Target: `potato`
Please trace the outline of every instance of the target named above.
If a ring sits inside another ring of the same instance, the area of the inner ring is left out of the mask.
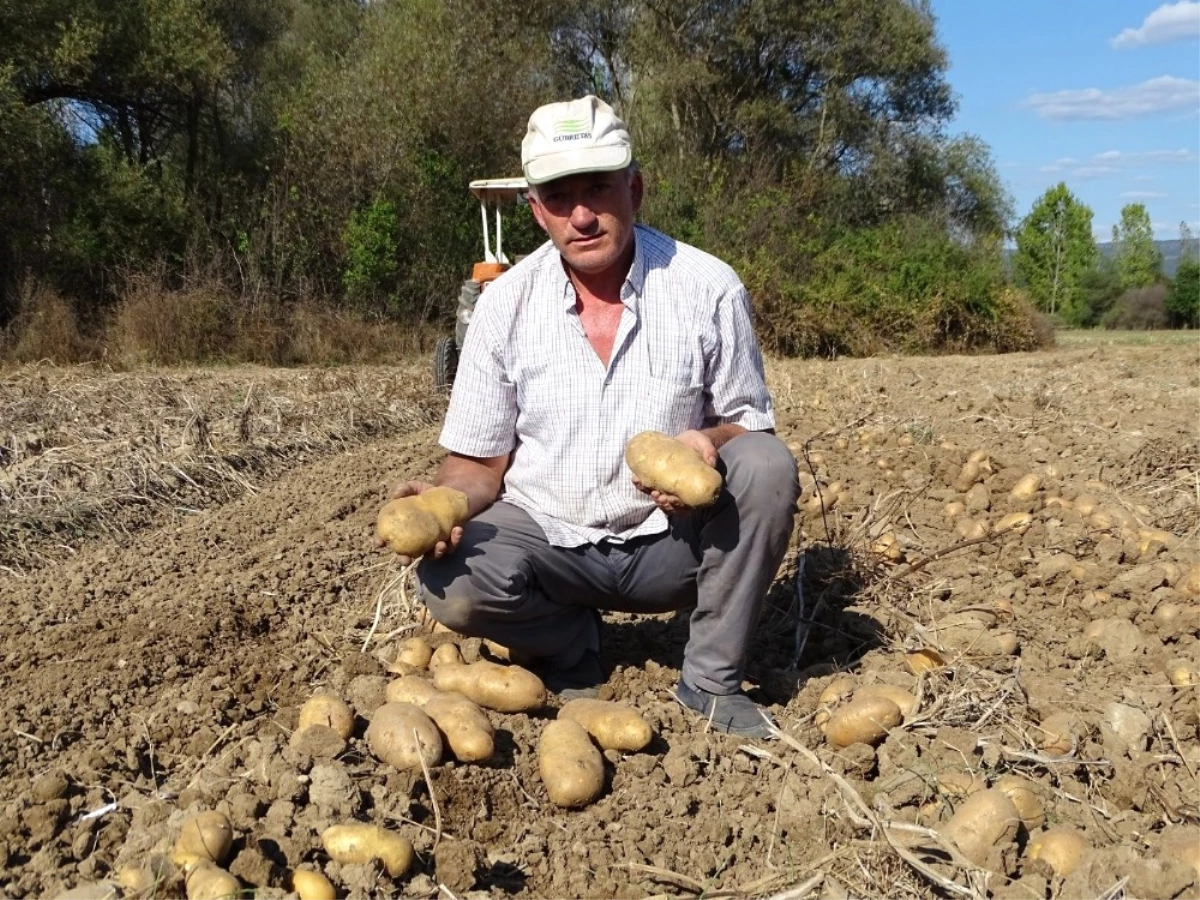
[[[294,870],[291,876],[292,888],[298,895],[301,900],[335,900],[336,896],[335,888],[327,878],[320,873],[309,870]]]
[[[1042,488],[1043,480],[1041,476],[1035,473],[1030,473],[1021,477],[1012,488],[1010,494],[1013,499],[1024,502],[1034,499]]]
[[[354,712],[341,698],[331,694],[321,693],[313,696],[301,707],[296,731],[301,732],[314,725],[323,725],[332,729],[344,740],[348,740],[353,731],[354,721]]]
[[[527,711],[542,707],[546,699],[546,689],[540,678],[527,670],[515,665],[502,665],[485,660],[480,660],[470,664],[445,664],[434,670],[434,684],[440,690],[461,693],[482,707],[506,713]]]
[[[441,693],[431,682],[414,675],[406,675],[390,682],[387,686],[385,692],[385,700],[389,703],[407,703],[421,708],[431,699]]]
[[[938,773],[937,784],[940,792],[949,796],[958,798],[965,797],[984,789],[986,784],[982,777],[968,771],[957,770]]]
[[[452,642],[443,643],[433,651],[428,666],[429,671],[433,672],[443,665],[448,664],[463,664],[464,660],[458,645]]]
[[[903,718],[900,708],[885,696],[854,698],[849,704],[832,714],[824,729],[826,737],[834,747],[843,748],[855,743],[878,744],[887,734],[888,730],[899,725]]]
[[[1170,845],[1163,847],[1163,856],[1172,859],[1176,859],[1185,865],[1191,866],[1196,875],[1200,875],[1200,839],[1192,838],[1184,838],[1180,840],[1172,841]]]
[[[959,501],[952,501],[945,504],[942,511],[944,517],[952,520],[962,515],[966,512],[965,504]]]
[[[1000,790],[988,789],[971,794],[963,801],[950,819],[942,828],[942,834],[961,851],[966,858],[980,866],[986,865],[993,847],[1011,842],[1016,839],[1021,822],[1019,812],[1009,797]]]
[[[457,759],[464,762],[480,762],[490,758],[494,750],[494,729],[489,719],[479,706],[460,693],[440,693],[424,702],[422,709],[434,722]]]
[[[854,678],[847,676],[839,676],[829,683],[822,691],[817,700],[817,707],[814,716],[814,723],[823,731],[831,715],[832,708],[848,697],[853,693],[855,685]]]
[[[1036,835],[1029,842],[1026,852],[1028,860],[1041,860],[1047,864],[1057,877],[1066,877],[1077,868],[1083,856],[1090,848],[1090,844],[1078,830],[1067,826],[1059,826]]]
[[[636,710],[616,702],[582,698],[569,701],[557,712],[558,719],[573,721],[581,725],[602,749],[635,752],[642,750],[649,744],[653,736],[651,727]]]
[[[1061,756],[1071,753],[1075,746],[1075,731],[1077,726],[1075,717],[1069,712],[1060,712],[1049,715],[1034,732],[1035,743],[1046,753],[1053,756]]]
[[[1193,687],[1200,683],[1200,675],[1195,668],[1194,664],[1184,659],[1171,659],[1165,667],[1169,682],[1176,687]]]
[[[469,502],[466,494],[449,487],[435,487],[418,494],[392,500],[381,509],[377,521],[376,532],[379,539],[396,553],[413,558],[421,556],[433,549],[438,542],[448,540],[453,528],[466,522],[469,511]]]
[[[408,674],[414,670],[423,670],[428,668],[434,651],[425,637],[415,636],[409,638],[402,642],[396,654],[393,664],[393,671],[398,671],[402,674]]]
[[[330,857],[337,862],[359,864],[380,860],[389,876],[396,878],[406,873],[412,864],[415,855],[411,842],[401,835],[376,825],[361,823],[349,823],[328,827],[321,835],[322,845]]]
[[[595,800],[604,788],[603,758],[582,725],[574,721],[563,719],[556,719],[546,724],[538,743],[539,770],[551,801],[559,807],[574,808],[585,806]]]
[[[240,896],[242,888],[238,879],[230,873],[219,868],[209,861],[204,861],[199,863],[188,873],[185,884],[187,900],[231,900]]]
[[[121,900],[122,895],[117,886],[111,880],[105,879],[98,881],[87,881],[81,882],[71,889],[59,892],[54,895],[57,900]]]
[[[946,666],[945,659],[935,650],[931,648],[926,648],[905,654],[905,665],[912,674],[917,675],[937,670]]]
[[[950,614],[937,621],[932,629],[942,649],[974,656],[1010,655],[1017,649],[1019,642],[1014,634],[992,629],[999,619],[995,611],[980,609],[972,609]]]
[[[1002,533],[1011,531],[1023,536],[1030,527],[1032,523],[1032,514],[1025,512],[1016,512],[1005,515],[997,521],[994,527],[995,533]]]
[[[1200,566],[1190,566],[1186,572],[1181,589],[1185,596],[1193,598],[1200,597]]]
[[[878,539],[870,546],[873,552],[893,562],[903,561],[905,554],[893,532],[887,531],[880,535]]]
[[[988,527],[985,522],[976,520],[964,515],[955,520],[953,531],[956,536],[963,541],[980,539],[988,535]]]
[[[854,691],[854,699],[878,697],[882,697],[895,703],[900,710],[903,718],[907,720],[917,709],[917,698],[909,691],[901,687],[889,684],[869,684],[861,687]]]
[[[1037,784],[1021,776],[1009,774],[1002,777],[996,781],[993,787],[1007,795],[1017,809],[1023,823],[1028,831],[1032,832],[1043,825],[1045,821],[1045,811],[1038,793]]]
[[[193,816],[184,822],[172,856],[172,861],[186,872],[202,862],[222,863],[232,847],[233,834],[231,824],[225,814],[215,811],[206,811]]]
[[[697,508],[712,505],[719,495],[723,481],[719,472],[704,461],[696,451],[677,440],[657,431],[645,431],[631,438],[625,448],[625,462],[644,487],[674,495],[690,507]]]
[[[422,759],[427,766],[437,765],[442,757],[443,748],[441,736],[435,724],[421,709],[412,704],[388,702],[376,710],[366,733],[366,738],[372,753],[382,761],[400,769],[421,768]]]
[[[952,484],[955,490],[964,493],[970,489],[980,477],[981,471],[979,463],[970,460],[964,463]]]

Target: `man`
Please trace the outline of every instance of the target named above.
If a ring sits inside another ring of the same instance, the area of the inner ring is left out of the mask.
[[[605,679],[600,652],[600,610],[652,613],[691,608],[690,632],[677,697],[720,731],[759,737],[769,733],[768,719],[741,690],[747,646],[766,592],[786,551],[798,490],[794,457],[773,434],[774,420],[745,290],[730,267],[706,254],[634,222],[644,193],[625,125],[603,101],[591,96],[536,109],[521,147],[532,212],[550,240],[490,285],[468,329],[440,442],[449,451],[436,480],[468,494],[471,519],[423,559],[416,574],[432,617],[459,633],[492,639],[526,658],[550,688],[565,697],[594,695]],[[648,428],[676,436],[722,472],[726,484],[714,506],[690,511],[677,497],[640,488],[622,460],[627,439]],[[408,481],[394,495],[418,493],[430,485]]]

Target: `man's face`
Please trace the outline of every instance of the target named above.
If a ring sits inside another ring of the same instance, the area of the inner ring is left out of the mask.
[[[572,175],[536,186],[530,193],[530,205],[539,224],[547,234],[569,267],[583,274],[601,274],[616,266],[627,265],[633,242],[635,216],[640,207],[643,187],[640,173],[624,170],[612,172],[597,172]]]

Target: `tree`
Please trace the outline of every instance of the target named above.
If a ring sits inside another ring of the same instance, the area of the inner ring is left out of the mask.
[[[1097,252],[1092,232],[1092,211],[1073,196],[1064,183],[1060,183],[1042,195],[1022,222],[1017,233],[1014,264],[1039,306],[1052,315],[1060,315],[1073,324],[1081,324],[1086,315],[1083,288],[1084,278],[1094,264]]]
[[[1174,280],[1166,299],[1166,305],[1173,318],[1174,324],[1191,328],[1200,325],[1200,256],[1196,243],[1186,222],[1180,222],[1181,255]]]
[[[1121,286],[1126,289],[1147,287],[1156,283],[1161,275],[1162,257],[1154,242],[1153,230],[1149,214],[1143,203],[1126,204],[1122,209],[1119,226],[1114,227],[1115,259],[1118,276]]]

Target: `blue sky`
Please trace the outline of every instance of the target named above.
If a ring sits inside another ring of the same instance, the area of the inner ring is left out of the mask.
[[[1014,200],[1018,218],[1027,214],[1037,197],[1060,181],[1093,210],[1093,228],[1098,240],[1109,240],[1123,204],[1145,203],[1159,238],[1178,238],[1181,220],[1200,234],[1200,2],[1142,2],[1138,0],[1015,0],[999,3],[974,0],[933,0],[939,39],[950,56],[949,80],[960,104],[951,132],[976,134],[991,147],[995,164]]]

